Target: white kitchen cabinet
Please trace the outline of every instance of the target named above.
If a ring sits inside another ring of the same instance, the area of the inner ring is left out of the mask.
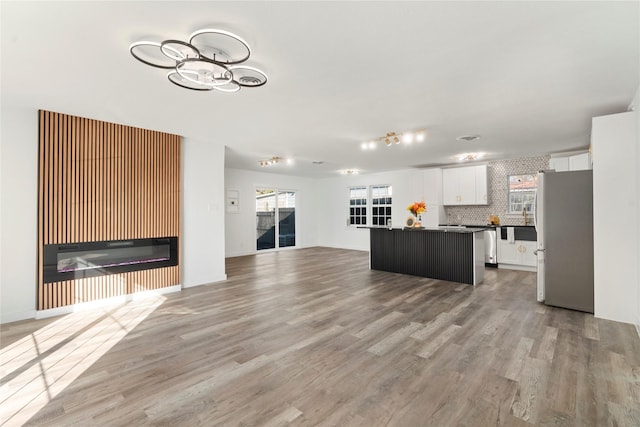
[[[400,211],[409,215],[405,209],[409,202],[424,200],[427,211],[421,215],[423,227],[436,227],[446,221],[444,210],[442,203],[442,169],[438,168],[431,168],[416,171],[408,174],[409,185],[403,187],[398,190],[397,199],[401,205]],[[403,224],[406,217],[402,217]],[[406,195],[404,191],[406,187]]]
[[[443,191],[442,178],[443,171],[439,168],[423,169],[423,196],[426,204],[442,205],[443,201],[442,196]]]
[[[487,189],[487,165],[478,165],[476,166],[462,167],[443,169],[442,173],[443,205],[484,205],[488,204]]]
[[[521,241],[520,243],[521,249],[519,249],[522,256],[521,261],[521,265],[532,267],[537,267],[537,255],[533,253],[536,249],[537,242],[527,241]]]
[[[569,170],[569,158],[565,156],[561,157],[554,157],[550,158],[550,162],[549,165],[550,169],[560,172]]]
[[[498,245],[498,263],[501,268],[506,268],[526,270],[535,270],[537,263],[537,257],[534,253],[536,246],[536,241],[523,241],[517,240],[513,243],[500,239]]]
[[[580,170],[588,170],[592,169],[591,166],[590,154],[588,152],[580,154],[569,156],[569,170],[573,171]]]
[[[481,205],[484,204],[488,204],[488,196],[487,173],[487,165],[479,165],[474,167],[475,169],[475,188],[476,186],[475,195],[477,204]]]
[[[445,169],[442,171],[443,205],[455,205],[460,204],[460,200],[459,191],[460,181],[458,169]]]
[[[550,168],[558,172],[567,171],[588,170],[592,169],[591,162],[591,157],[589,152],[576,154],[556,157],[550,158],[549,164]]]

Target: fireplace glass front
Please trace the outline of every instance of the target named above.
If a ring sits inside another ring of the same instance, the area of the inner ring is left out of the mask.
[[[45,283],[142,270],[172,266],[178,265],[178,240],[176,236],[166,238],[138,239],[126,240],[91,242],[57,245],[45,245],[44,251],[43,278]]]

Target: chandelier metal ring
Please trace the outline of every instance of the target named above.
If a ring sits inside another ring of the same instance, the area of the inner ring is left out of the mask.
[[[203,85],[198,83],[194,83],[193,81],[183,78],[176,70],[173,70],[167,74],[167,77],[171,83],[183,88],[199,91],[211,91],[215,89],[213,86]]]
[[[187,58],[199,58],[201,55],[197,48],[190,44],[179,40],[166,40],[161,43],[160,49],[163,54],[168,57],[176,61],[181,61]]]
[[[202,56],[215,62],[221,63],[229,65],[235,64],[239,64],[248,60],[251,54],[251,50],[247,42],[238,36],[228,31],[216,29],[201,29],[191,34],[189,38],[189,43],[199,49]],[[216,58],[215,55],[209,55],[208,51],[216,52],[219,57],[220,53],[228,58]],[[234,59],[233,55],[238,55]],[[239,52],[232,52],[235,50]]]
[[[163,53],[161,49],[161,43],[146,41],[140,41],[131,44],[129,50],[132,56],[138,60],[150,66],[165,69],[170,69],[175,67],[175,61]],[[153,56],[157,56],[156,60],[161,61],[163,60],[167,62],[165,63],[158,62],[158,63],[153,62]]]

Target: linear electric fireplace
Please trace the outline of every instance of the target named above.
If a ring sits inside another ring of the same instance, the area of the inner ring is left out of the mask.
[[[106,275],[173,266],[178,265],[178,237],[169,237],[165,238],[155,238],[91,242],[68,244],[44,245],[43,282],[48,283]]]

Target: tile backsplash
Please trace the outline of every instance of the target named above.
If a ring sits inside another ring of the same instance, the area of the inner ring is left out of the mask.
[[[488,161],[487,177],[489,205],[471,206],[459,206],[445,207],[445,212],[451,224],[480,225],[486,225],[489,220],[489,215],[493,214],[499,216],[501,225],[523,225],[523,217],[519,215],[507,215],[507,179],[509,175],[520,174],[531,174],[549,168],[549,155],[544,156]]]

